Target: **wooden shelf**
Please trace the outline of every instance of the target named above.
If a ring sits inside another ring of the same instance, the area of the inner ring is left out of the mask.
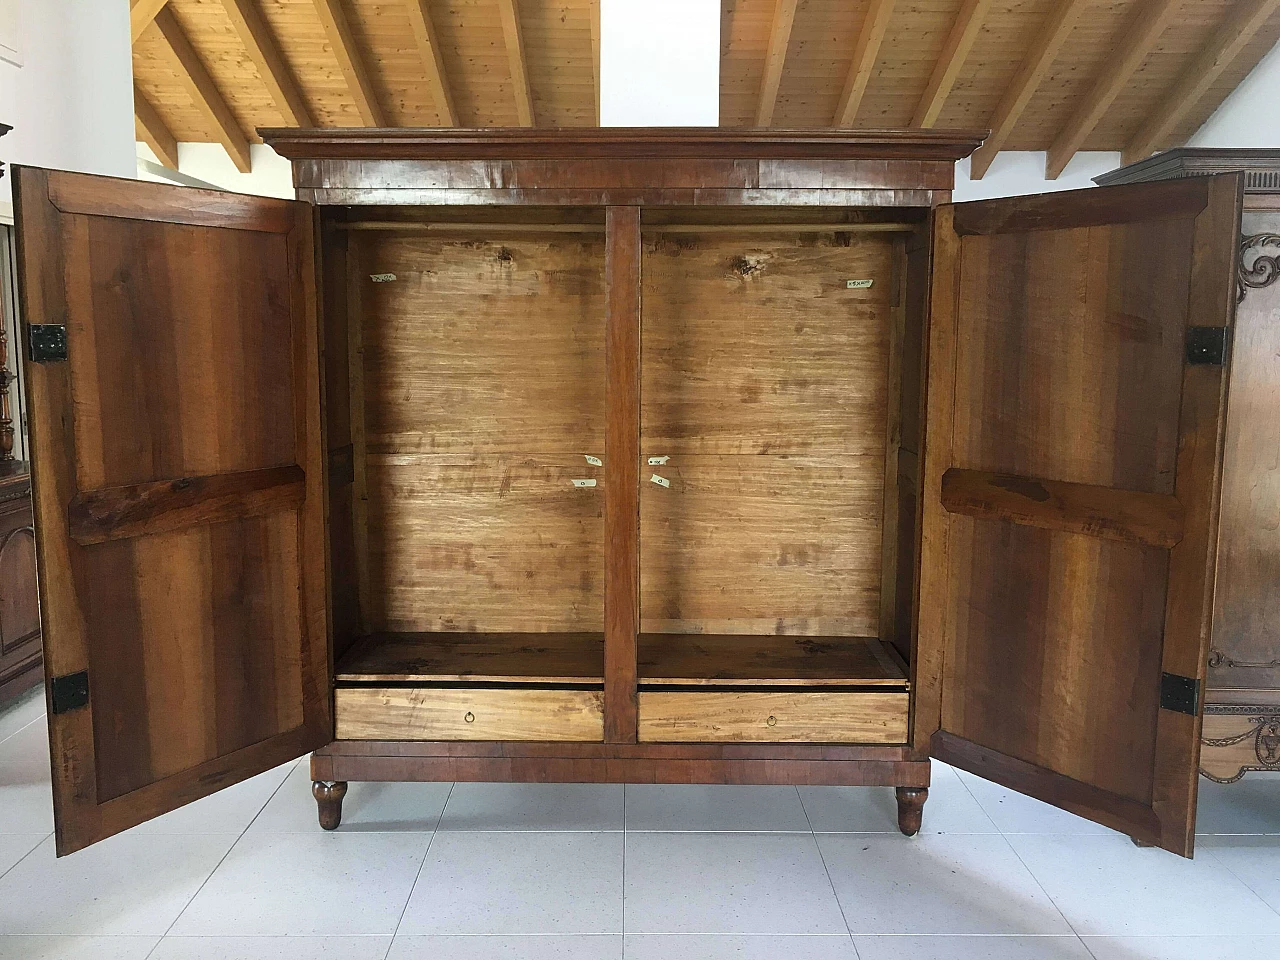
[[[336,665],[336,682],[431,682],[603,684],[603,633],[430,633],[376,633],[358,640]]]
[[[751,635],[645,634],[640,637],[639,670],[641,686],[734,686],[775,685],[841,687],[882,686],[897,689],[908,689],[907,671],[895,649],[875,638]]]

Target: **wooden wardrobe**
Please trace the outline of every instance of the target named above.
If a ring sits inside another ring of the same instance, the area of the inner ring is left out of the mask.
[[[983,135],[943,131],[563,130],[333,130],[264,130],[264,139],[294,163],[297,202],[23,168],[16,173],[36,521],[59,853],[67,853],[310,750],[322,825],[337,828],[347,780],[450,780],[856,784],[896,786],[902,832],[918,830],[933,756],[1182,854],[1191,854],[1206,661],[1209,651],[1242,182],[1237,174],[951,206],[954,165]]]
[[[1098,177],[1099,184],[1150,182],[1239,171],[1244,173],[1244,196],[1233,360],[1229,388],[1231,404],[1225,443],[1217,582],[1202,737],[1201,774],[1218,782],[1235,782],[1251,771],[1280,771],[1280,576],[1280,282],[1280,151],[1181,147]]]

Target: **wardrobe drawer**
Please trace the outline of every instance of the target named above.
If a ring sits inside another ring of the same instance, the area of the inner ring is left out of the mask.
[[[334,690],[336,739],[364,740],[602,741],[603,737],[603,700],[601,691],[583,690],[433,688],[427,687],[359,687]]]
[[[908,735],[909,692],[696,692],[642,691],[639,695],[639,740],[643,742],[791,742],[896,744],[905,743]]]

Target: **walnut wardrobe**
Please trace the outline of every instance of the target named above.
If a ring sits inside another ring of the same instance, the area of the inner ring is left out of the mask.
[[[263,130],[264,139],[294,163],[295,202],[24,168],[15,177],[34,493],[58,846],[63,855],[308,751],[323,826],[337,827],[347,780],[456,780],[861,784],[897,787],[901,830],[918,830],[933,756],[1171,850],[1190,855],[1212,606],[1242,183],[1237,174],[951,205],[954,165],[983,135],[943,131],[561,130]]]

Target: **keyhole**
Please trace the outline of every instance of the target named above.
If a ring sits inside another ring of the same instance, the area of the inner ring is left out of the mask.
[[[466,723],[473,723],[476,718],[472,712],[468,711],[463,718]]]

